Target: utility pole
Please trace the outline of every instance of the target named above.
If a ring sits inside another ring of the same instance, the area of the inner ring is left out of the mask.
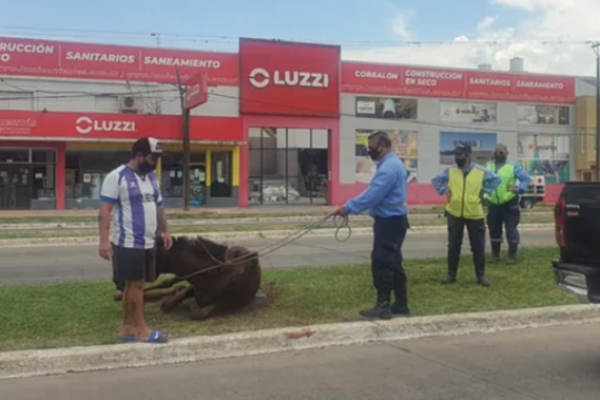
[[[177,81],[179,93],[183,120],[182,127],[183,158],[183,201],[184,205],[183,209],[187,212],[190,208],[190,140],[189,129],[190,111],[186,108],[185,101],[185,89],[182,83],[178,67],[176,70]]]
[[[596,105],[595,109],[596,113],[596,143],[595,147],[596,151],[596,177],[599,182],[600,180],[600,42],[596,42],[591,46],[594,51],[596,55]]]

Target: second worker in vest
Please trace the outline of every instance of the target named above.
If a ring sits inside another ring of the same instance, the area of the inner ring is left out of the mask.
[[[507,162],[508,150],[504,144],[498,144],[495,149],[494,154],[494,161],[487,163],[487,169],[499,175],[502,180],[502,184],[493,192],[487,196],[488,208],[487,219],[489,230],[493,261],[498,261],[500,253],[502,241],[502,225],[504,224],[506,231],[506,236],[508,244],[509,262],[512,264],[516,263],[516,258],[520,237],[518,230],[518,226],[520,219],[519,194],[523,194],[528,188],[531,178],[520,166],[511,164]]]
[[[500,177],[482,166],[474,164],[471,160],[471,146],[464,144],[460,144],[455,147],[454,152],[456,165],[446,168],[443,172],[432,179],[432,184],[437,192],[448,197],[446,209],[448,232],[448,275],[442,283],[447,284],[455,283],[458,269],[465,226],[467,230],[475,267],[475,271],[478,284],[486,287],[490,285],[485,276],[485,245],[486,237],[485,220],[482,202],[484,194],[492,193],[501,183]]]

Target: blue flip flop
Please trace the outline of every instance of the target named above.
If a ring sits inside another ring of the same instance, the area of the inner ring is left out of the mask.
[[[120,341],[127,342],[133,342],[137,341],[137,339],[135,335],[119,335],[118,337]]]
[[[140,342],[149,343],[167,343],[169,339],[169,338],[168,334],[166,334],[160,331],[152,331],[148,339],[146,340],[140,340]]]

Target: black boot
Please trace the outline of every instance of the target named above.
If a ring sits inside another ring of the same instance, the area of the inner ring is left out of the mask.
[[[396,274],[394,278],[394,289],[395,301],[391,308],[391,312],[396,315],[405,316],[410,316],[410,311],[408,307],[407,291],[406,282],[406,278],[404,275]]]
[[[483,274],[477,276],[477,284],[478,284],[484,287],[489,287],[491,286],[489,282]]]
[[[509,263],[513,265],[517,263],[517,253],[518,245],[516,244],[509,244]]]
[[[443,286],[444,285],[447,285],[456,283],[456,274],[454,273],[448,273],[447,277],[442,281]]]
[[[392,317],[391,304],[390,306],[391,289],[384,290],[378,289],[377,292],[377,304],[372,309],[364,310],[360,311],[360,315],[366,318],[375,319],[391,319]]]
[[[501,243],[499,242],[491,242],[492,256],[492,262],[496,263],[499,261],[500,257]]]

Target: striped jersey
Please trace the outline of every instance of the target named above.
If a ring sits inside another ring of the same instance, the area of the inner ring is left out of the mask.
[[[111,233],[111,240],[113,244],[121,247],[149,249],[155,247],[155,240],[158,226],[157,221],[157,208],[164,206],[156,174],[152,172],[142,177],[126,165],[121,165],[108,174],[103,183],[100,200],[115,205],[112,212]]]

